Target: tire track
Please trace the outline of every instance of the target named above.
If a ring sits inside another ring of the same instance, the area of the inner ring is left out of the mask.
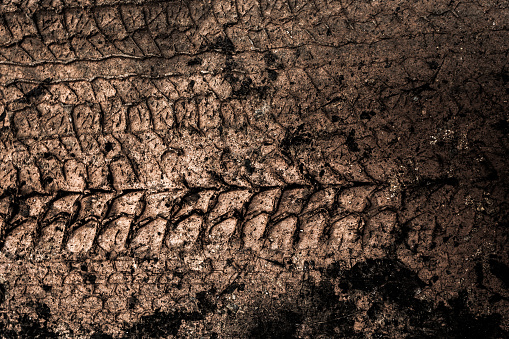
[[[353,337],[406,336],[410,332],[441,337],[484,332],[496,336],[507,328],[506,248],[507,205],[505,152],[507,145],[508,43],[508,7],[497,1],[470,3],[334,2],[223,0],[210,2],[184,1],[11,2],[0,5],[0,336],[13,337],[26,332],[49,337],[146,336],[200,337],[231,336]]]
[[[317,190],[309,185],[296,188],[283,189],[271,187],[261,187],[254,190],[228,190],[208,189],[159,192],[140,190],[128,191],[119,195],[113,192],[80,194],[63,192],[53,196],[35,195],[25,198],[17,197],[18,211],[12,206],[6,211],[4,225],[2,252],[5,258],[25,258],[30,260],[43,261],[53,258],[79,257],[108,258],[127,255],[143,258],[147,255],[158,258],[166,251],[196,250],[207,251],[207,245],[218,242],[226,244],[239,237],[243,247],[262,250],[269,249],[278,252],[309,250],[328,243],[332,244],[344,220],[355,220],[360,215],[375,216],[376,231],[381,227],[394,227],[395,222],[376,217],[389,207],[379,207],[371,203],[374,187],[361,186],[348,188],[333,186]],[[350,221],[350,230],[360,236],[362,228]],[[365,193],[350,195],[359,188],[363,188]],[[339,248],[330,248],[331,254],[343,246],[340,242]],[[388,189],[377,190],[390,196]]]

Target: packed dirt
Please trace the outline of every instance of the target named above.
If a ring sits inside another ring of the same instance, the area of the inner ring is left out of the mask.
[[[509,116],[509,4],[505,1],[305,1],[247,0],[227,1],[10,0],[0,3],[0,338],[503,338],[509,336],[508,178]]]

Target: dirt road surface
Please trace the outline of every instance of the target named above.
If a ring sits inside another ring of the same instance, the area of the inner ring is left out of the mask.
[[[164,1],[74,0],[4,0],[0,5],[0,338],[503,338],[509,336],[508,166],[509,128],[509,3],[505,1],[256,0]]]

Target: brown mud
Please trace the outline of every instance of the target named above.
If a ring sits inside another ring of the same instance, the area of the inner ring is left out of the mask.
[[[506,1],[253,1],[119,1],[7,1],[0,4],[0,337],[189,338],[503,338],[509,335],[508,181],[509,83],[509,7]]]

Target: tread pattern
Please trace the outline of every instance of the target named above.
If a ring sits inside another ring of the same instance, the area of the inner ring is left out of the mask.
[[[278,252],[286,252],[296,250],[311,250],[325,242],[331,245],[330,253],[340,252],[357,242],[364,232],[364,220],[375,220],[375,232],[381,229],[389,233],[397,224],[393,210],[398,208],[397,198],[389,201],[391,193],[387,188],[376,190],[374,186],[341,187],[336,186],[320,189],[307,186],[282,189],[270,187],[253,190],[245,189],[225,190],[213,189],[154,192],[141,190],[129,191],[119,195],[111,192],[98,192],[86,194],[69,193],[50,196],[36,195],[14,201],[12,197],[4,198],[5,209],[2,218],[3,247],[2,254],[7,258],[23,258],[37,261],[70,257],[108,258],[129,255],[140,258],[148,257],[157,258],[165,251],[186,251],[207,250],[208,246],[215,243],[227,244],[238,238],[243,247],[257,250],[268,249]],[[348,243],[333,235],[340,233],[345,224],[355,237]],[[371,202],[375,193],[386,195],[387,203]],[[376,246],[383,246],[379,241]]]
[[[156,310],[187,315],[187,325],[180,319],[172,337],[197,337],[198,333],[223,332],[226,314],[237,314],[238,306],[230,294],[244,284],[275,300],[278,296],[301,296],[306,291],[303,282],[320,281],[330,270],[350,271],[354,281],[364,270],[372,270],[379,285],[377,266],[383,271],[407,272],[403,264],[418,277],[405,277],[429,301],[449,301],[447,293],[468,290],[471,303],[479,310],[477,318],[497,312],[507,324],[509,317],[505,303],[509,297],[504,279],[508,195],[504,185],[508,178],[509,8],[504,1],[406,3],[401,1],[265,1],[266,0],[136,1],[101,0],[7,1],[0,4],[0,337],[19,332],[20,320],[36,319],[58,337],[101,335],[102,332],[117,337],[137,336],[137,323]],[[363,301],[355,293],[343,297],[355,300],[362,310],[347,314],[333,313],[354,327],[361,323],[374,327],[394,326],[367,316],[387,301],[374,299],[392,281],[385,281],[382,289],[364,287]],[[365,326],[359,336],[376,338],[380,333]],[[201,312],[222,299],[224,310]],[[53,305],[44,318],[37,305]],[[211,316],[197,325],[196,314]],[[128,334],[124,324],[132,324],[135,334]],[[349,291],[342,281],[336,288]]]

